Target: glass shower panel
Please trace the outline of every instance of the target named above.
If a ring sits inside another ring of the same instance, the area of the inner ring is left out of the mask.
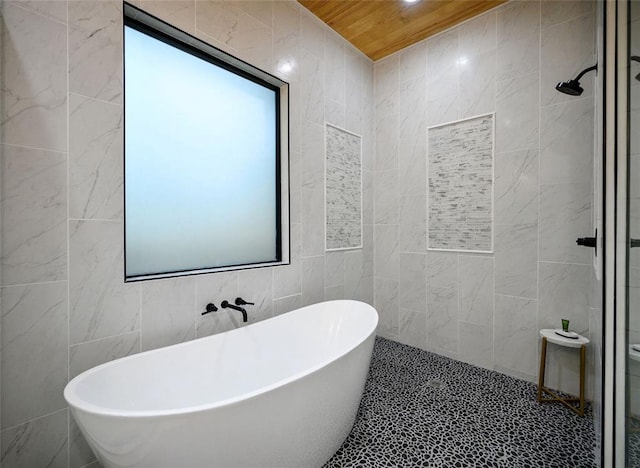
[[[629,39],[628,48],[630,56],[628,83],[628,131],[629,138],[628,142],[627,227],[627,323],[626,388],[626,439],[626,466],[640,468],[640,2],[629,2]]]

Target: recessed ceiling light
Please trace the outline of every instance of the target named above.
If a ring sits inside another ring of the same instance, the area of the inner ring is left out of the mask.
[[[420,0],[404,0],[405,3],[415,3],[419,1]]]

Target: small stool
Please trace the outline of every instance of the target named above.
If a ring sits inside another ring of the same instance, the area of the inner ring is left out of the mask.
[[[541,329],[540,333],[542,340],[541,356],[538,387],[537,400],[540,403],[557,401],[562,403],[580,416],[584,416],[584,406],[585,366],[586,346],[589,342],[589,339],[580,335],[576,339],[566,338],[558,334],[552,329]],[[580,349],[580,393],[579,397],[563,398],[544,386],[546,360],[547,342],[566,347]],[[542,392],[549,394],[553,398],[542,398]],[[571,404],[573,402],[579,402],[578,408]]]

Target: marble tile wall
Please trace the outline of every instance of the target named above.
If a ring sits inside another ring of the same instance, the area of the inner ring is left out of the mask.
[[[94,463],[94,458],[68,413],[61,391],[69,380],[86,369],[112,359],[228,330],[243,325],[235,314],[199,315],[206,303],[242,296],[257,303],[248,311],[251,323],[321,300],[349,297],[373,303],[373,64],[295,1],[225,2],[203,0],[163,1],[136,0],[134,4],[206,41],[290,82],[291,265],[131,284],[123,284],[123,194],[122,159],[123,136],[122,3],[116,0],[94,1],[55,0],[40,2],[5,0],[2,4],[2,97],[0,101],[1,145],[1,284],[2,302],[0,326],[0,464],[4,467],[81,467]],[[363,136],[363,249],[324,254],[324,165],[323,142],[325,121]],[[280,71],[283,64],[292,66],[289,72]]]
[[[574,98],[554,91],[555,83],[571,78],[596,61],[594,1],[513,1],[374,63],[376,148],[374,177],[375,305],[382,317],[380,331],[385,337],[535,382],[539,363],[539,328],[559,328],[561,318],[571,319],[571,328],[589,337],[601,329],[594,319],[598,307],[589,301],[593,251],[576,246],[575,238],[592,234],[592,175],[594,160],[594,73],[584,76],[584,95]],[[429,251],[426,245],[426,128],[495,111],[494,254],[448,253]],[[548,364],[548,385],[577,393],[577,353],[554,353]],[[593,394],[593,366],[588,380]]]

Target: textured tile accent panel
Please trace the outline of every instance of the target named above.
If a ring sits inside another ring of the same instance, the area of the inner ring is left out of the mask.
[[[493,248],[492,224],[493,210],[493,177],[494,119],[493,114],[486,115],[450,123],[428,129],[428,248],[449,250],[491,252]]]
[[[326,123],[325,143],[326,147],[325,193],[326,213],[326,250],[332,250],[362,247],[362,216],[361,137]]]

